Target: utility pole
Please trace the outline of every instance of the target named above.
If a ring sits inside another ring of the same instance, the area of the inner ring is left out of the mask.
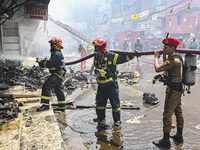
[[[0,53],[4,52],[3,51],[3,47],[2,44],[3,46],[3,41],[2,37],[3,37],[2,25],[0,25]],[[1,24],[1,20],[0,18],[0,22]]]

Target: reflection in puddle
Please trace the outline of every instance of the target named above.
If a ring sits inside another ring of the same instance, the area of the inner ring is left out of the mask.
[[[106,129],[108,130],[103,129],[100,127],[97,128],[97,132],[95,132],[95,135],[97,139],[96,145],[98,148],[99,149],[123,149],[123,140],[122,142],[123,136],[121,134],[121,128],[119,127],[114,127],[113,125],[112,129]]]

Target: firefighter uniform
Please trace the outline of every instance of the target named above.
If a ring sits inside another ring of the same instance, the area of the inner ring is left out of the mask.
[[[138,38],[137,37],[137,41],[134,46],[135,50],[137,50],[142,51],[143,47],[142,48],[142,43],[139,41],[142,39]],[[139,57],[137,57],[137,61],[139,64]]]
[[[96,108],[96,112],[98,117],[98,121],[100,122],[105,119],[105,112],[107,101],[108,97],[109,98],[112,108],[112,113],[114,121],[115,122],[121,121],[120,120],[120,106],[119,93],[119,89],[117,81],[117,73],[116,66],[117,64],[121,64],[125,62],[127,62],[133,58],[133,56],[123,55],[117,54],[110,52],[106,52],[108,51],[104,52],[102,57],[100,58],[97,56],[95,56],[94,60],[95,72],[97,75],[98,89],[96,97],[96,104],[97,104]]]
[[[135,49],[141,51],[142,51],[142,43],[141,43],[137,41],[135,44]]]
[[[181,100],[182,92],[182,88],[181,69],[182,63],[180,59],[176,57],[180,54],[176,53],[174,53],[169,59],[165,61],[161,68],[162,71],[167,71],[167,73],[168,75],[171,80],[171,84],[167,86],[166,91],[165,103],[163,115],[163,132],[165,133],[169,133],[171,132],[172,118],[173,113],[175,113],[177,120],[177,128],[183,128],[183,121],[184,123]]]
[[[86,46],[87,53],[90,54],[92,53],[92,47],[90,43],[87,43]]]
[[[39,66],[43,68],[49,68],[49,72],[52,74],[50,76],[43,85],[42,87],[41,104],[48,105],[49,105],[50,97],[51,93],[51,89],[54,88],[55,92],[56,95],[58,99],[58,103],[59,107],[65,107],[65,98],[62,84],[64,75],[66,72],[64,62],[64,58],[62,53],[60,50],[56,50],[51,54],[51,58],[48,60],[44,60],[40,62],[39,61]]]
[[[55,93],[58,99],[58,110],[64,111],[65,109],[65,98],[63,86],[62,84],[64,76],[66,72],[64,60],[64,57],[61,51],[62,47],[62,43],[61,39],[57,38],[58,37],[54,37],[48,42],[51,43],[51,48],[50,53],[51,51],[51,56],[49,60],[44,60],[38,61],[40,67],[44,68],[48,68],[51,74],[45,82],[42,87],[41,102],[42,106],[39,108],[37,108],[37,111],[41,111],[49,109],[50,98],[51,94],[51,90],[54,88]]]

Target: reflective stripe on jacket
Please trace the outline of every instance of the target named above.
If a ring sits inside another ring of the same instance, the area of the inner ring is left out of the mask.
[[[63,77],[66,72],[64,60],[64,57],[61,51],[59,50],[54,50],[56,51],[52,52],[51,57],[49,60],[41,60],[43,61],[39,62],[39,66],[43,68],[49,68],[49,72],[52,74],[56,74],[57,75],[61,78],[63,78]]]
[[[98,56],[95,56],[94,61],[94,65],[96,68],[97,69],[103,69],[107,72],[106,73],[105,77],[98,76],[97,79],[98,84],[105,84],[110,83],[117,78],[117,74],[116,65],[118,64],[122,64],[122,63],[130,61],[133,58],[129,58],[129,56],[127,55],[121,55],[116,53],[110,52],[105,52],[102,57],[103,58],[99,58]],[[101,60],[102,59],[102,62]]]

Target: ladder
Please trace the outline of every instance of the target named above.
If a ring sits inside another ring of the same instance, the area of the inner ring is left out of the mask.
[[[89,38],[76,30],[66,24],[64,24],[59,21],[54,20],[53,18],[49,17],[50,22],[51,21],[60,27],[66,30],[72,34],[76,36],[86,42],[92,44],[92,39]]]

